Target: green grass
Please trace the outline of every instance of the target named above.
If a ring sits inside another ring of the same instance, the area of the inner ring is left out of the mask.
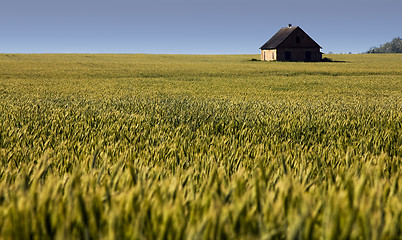
[[[338,62],[306,63],[264,62],[249,61],[256,55],[210,56],[172,55],[118,55],[52,54],[40,55],[0,54],[0,239],[399,239],[402,233],[402,54],[374,55],[325,55]]]

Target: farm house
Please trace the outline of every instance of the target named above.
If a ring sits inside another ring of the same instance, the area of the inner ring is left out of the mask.
[[[293,26],[289,23],[288,27],[281,28],[276,34],[261,47],[261,60],[264,61],[321,61],[322,57],[322,54],[320,50],[322,47],[318,44],[306,33],[298,26]]]

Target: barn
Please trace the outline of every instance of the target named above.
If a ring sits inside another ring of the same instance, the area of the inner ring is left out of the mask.
[[[321,61],[322,57],[322,54],[320,50],[322,47],[318,44],[306,33],[298,26],[293,26],[289,23],[288,27],[281,28],[276,34],[261,47],[261,61]]]

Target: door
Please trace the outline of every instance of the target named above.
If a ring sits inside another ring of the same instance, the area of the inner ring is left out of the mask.
[[[306,51],[305,54],[305,61],[311,61],[311,52],[310,51]]]
[[[290,51],[286,51],[285,54],[285,60],[287,61],[291,61],[291,52]]]

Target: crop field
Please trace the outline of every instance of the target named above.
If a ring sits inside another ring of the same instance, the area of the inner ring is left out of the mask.
[[[265,62],[250,60],[258,55],[199,56],[175,55],[0,54],[0,239],[278,239],[401,239],[402,233],[402,54],[366,55],[324,55],[335,61],[314,63]]]

